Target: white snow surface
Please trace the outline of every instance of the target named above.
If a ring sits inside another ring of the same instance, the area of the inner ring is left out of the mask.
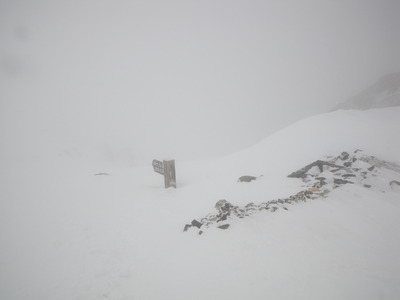
[[[225,199],[236,205],[266,201],[295,194],[301,189],[301,180],[286,176],[323,156],[361,149],[366,154],[400,164],[400,107],[362,111],[338,111],[308,118],[274,134],[250,148],[223,158],[186,163],[176,162],[178,189],[164,190],[162,176],[154,172],[151,165],[135,168],[113,165],[100,161],[52,155],[22,160],[1,156],[0,219],[0,299],[10,300],[133,299],[332,299],[400,299],[400,191],[389,187],[385,190],[364,188],[356,185],[346,185],[331,192],[327,197],[288,206],[288,211],[261,212],[247,218],[230,220],[230,229],[211,228],[201,235],[191,231],[183,232],[184,225],[213,211],[217,200]],[[263,176],[251,183],[240,183],[236,180],[243,175]],[[110,175],[93,175],[104,172]]]

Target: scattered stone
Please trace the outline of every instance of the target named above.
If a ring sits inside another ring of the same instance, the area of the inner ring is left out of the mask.
[[[336,165],[330,162],[318,160],[314,162],[297,171],[292,173],[293,174],[288,175],[289,178],[306,178],[308,174],[307,173],[310,169],[316,166],[319,168],[320,172],[323,172],[323,168],[324,166],[337,168],[339,171],[339,169],[343,169],[344,167]]]
[[[95,176],[110,176],[110,174],[102,172],[103,173],[97,173],[93,175]]]
[[[203,224],[194,219],[191,223],[191,225],[197,227],[197,228],[201,228],[202,225]]]
[[[347,160],[349,157],[349,153],[345,152],[342,152],[340,156],[340,159],[345,160]]]
[[[230,226],[230,224],[226,224],[218,226],[219,229],[221,229],[225,230],[229,228]]]
[[[238,182],[249,182],[253,181],[257,179],[257,177],[251,176],[241,176],[238,180]]]
[[[317,194],[319,195],[324,198],[325,198],[328,193],[330,193],[330,190],[326,189],[324,190],[320,193]]]
[[[352,184],[354,183],[346,180],[345,180],[337,178],[334,179],[334,184],[340,184],[338,185],[343,184]]]
[[[227,219],[228,214],[224,214],[220,216],[220,217],[217,221],[217,222],[224,221]]]
[[[223,200],[219,200],[215,205],[215,208],[218,210],[219,209],[227,203],[230,203],[226,200],[222,199]]]
[[[367,178],[380,176],[381,172],[373,171],[383,168],[400,173],[400,166],[376,158],[372,156],[366,156],[356,154],[361,150],[356,150],[351,158],[347,152],[342,152],[340,156],[327,158],[329,160],[318,160],[291,174],[288,177],[301,179],[304,183],[304,189],[295,194],[283,199],[279,198],[258,204],[252,202],[242,207],[232,205],[231,203],[224,199],[218,201],[215,205],[216,213],[208,215],[198,221],[194,219],[190,224],[185,224],[184,231],[188,231],[191,227],[203,228],[197,234],[202,234],[204,229],[213,226],[222,229],[226,229],[231,225],[221,222],[233,218],[243,218],[254,214],[260,211],[271,212],[275,212],[279,207],[288,210],[284,205],[304,202],[310,199],[325,198],[330,191],[345,184],[358,184],[366,188],[372,188],[371,184],[364,182]],[[257,177],[251,176],[241,176],[238,181],[245,182],[250,182],[257,179]],[[396,180],[388,181],[389,185],[394,189],[399,189],[400,185],[400,181]],[[355,178],[354,182],[347,180],[349,178]],[[326,187],[322,190],[322,186]]]
[[[373,156],[364,156],[359,158],[362,161],[368,163],[376,168],[383,168],[397,172],[400,172],[400,166],[394,163],[383,161],[385,160],[381,160]]]
[[[400,186],[400,182],[396,180],[394,180],[390,182],[390,186],[392,186],[392,187],[396,185]]]

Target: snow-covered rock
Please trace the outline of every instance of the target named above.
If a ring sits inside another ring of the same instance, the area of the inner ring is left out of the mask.
[[[377,190],[381,192],[385,192],[400,186],[400,166],[395,163],[390,163],[372,156],[365,155],[361,150],[357,149],[351,155],[347,152],[342,152],[338,157],[326,157],[322,160],[318,160],[308,165],[303,168],[288,175],[289,178],[294,178],[301,179],[303,183],[302,190],[295,194],[285,198],[281,198],[267,201],[256,204],[252,202],[242,207],[234,205],[226,200],[219,200],[215,206],[217,213],[212,213],[202,218],[198,222],[195,218],[191,224],[187,224],[183,227],[185,232],[192,227],[196,227],[201,230],[197,233],[202,234],[205,229],[212,227],[227,229],[229,224],[220,225],[229,221],[234,221],[234,219],[247,217],[253,215],[258,212],[265,211],[274,212],[280,208],[287,210],[289,205],[325,197],[334,189],[342,186],[346,184],[356,184],[365,188]],[[266,187],[269,182],[265,182]]]

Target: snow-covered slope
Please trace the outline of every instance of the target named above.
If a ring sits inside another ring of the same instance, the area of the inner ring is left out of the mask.
[[[359,109],[363,110],[377,108],[391,107],[396,106],[400,106],[400,72],[396,72],[382,77],[374,84],[357,95],[351,98],[344,102],[337,105],[333,110],[344,109]]]
[[[164,189],[161,175],[154,173],[151,166],[136,168],[106,165],[101,161],[86,161],[49,155],[45,160],[15,161],[1,157],[0,223],[0,298],[9,300],[30,299],[246,299],[400,299],[400,237],[399,233],[400,193],[396,186],[390,186],[385,180],[400,181],[400,174],[393,170],[374,173],[368,183],[379,188],[369,188],[355,184],[347,184],[333,190],[325,197],[290,204],[272,213],[266,210],[242,219],[231,217],[227,231],[212,226],[200,236],[194,229],[183,232],[185,224],[213,212],[216,201],[224,199],[237,206],[289,197],[304,188],[305,182],[297,178],[287,178],[290,174],[319,159],[362,148],[363,154],[400,165],[400,143],[398,132],[400,125],[400,107],[362,111],[338,111],[308,118],[272,135],[253,147],[220,159],[187,163],[176,162],[178,189]],[[248,183],[236,181],[243,175],[258,176],[257,180]],[[93,175],[104,172],[110,175]],[[381,174],[391,177],[382,179]]]

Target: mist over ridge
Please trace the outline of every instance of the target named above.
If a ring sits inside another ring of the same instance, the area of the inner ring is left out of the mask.
[[[18,157],[46,152],[87,157],[96,155],[131,165],[147,163],[152,158],[172,157],[185,160],[220,156],[248,147],[277,130],[305,117],[327,111],[336,103],[359,92],[380,76],[400,69],[400,44],[397,32],[399,4],[393,1],[368,2],[324,3],[288,1],[174,1],[170,2],[156,1],[77,1],[1,1],[0,6],[0,74],[1,78],[0,105],[0,136],[6,145],[2,152]]]

